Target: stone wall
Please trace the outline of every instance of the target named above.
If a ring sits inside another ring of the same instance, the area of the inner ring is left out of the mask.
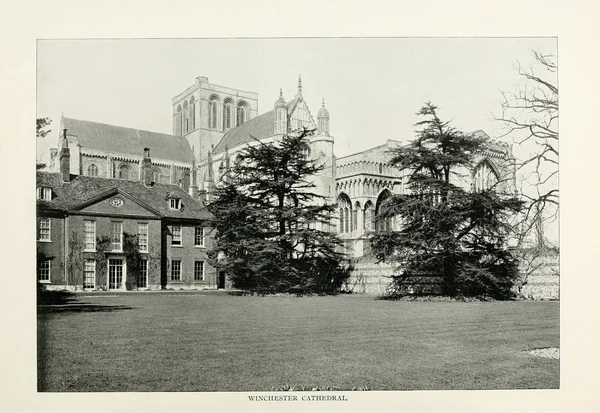
[[[534,269],[530,275],[523,279],[524,284],[516,286],[515,290],[520,298],[526,299],[543,300],[555,300],[559,299],[559,285],[560,281],[559,274],[559,254],[552,254],[540,257],[534,261]]]
[[[343,287],[344,291],[363,294],[384,295],[388,290],[392,282],[393,268],[389,264],[377,263],[373,258],[362,258],[352,261],[354,269],[349,279]],[[526,279],[524,285],[517,285],[514,290],[518,298],[538,300],[552,300],[559,299],[559,277],[558,272],[559,268],[558,255],[550,255],[539,258],[539,266]],[[417,280],[413,286],[409,286],[406,292],[410,294],[418,291],[422,294],[439,294],[439,287],[434,280]]]
[[[353,262],[354,268],[350,277],[343,287],[344,291],[355,293],[381,295],[385,293],[392,281],[393,269],[389,264],[377,263],[373,260],[361,259]]]

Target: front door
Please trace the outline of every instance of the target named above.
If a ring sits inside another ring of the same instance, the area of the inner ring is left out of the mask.
[[[109,290],[120,289],[123,287],[123,259],[119,258],[109,258],[108,273],[108,281],[109,285],[108,286]]]
[[[225,272],[223,271],[219,271],[218,276],[218,286],[216,286],[220,289],[224,289],[225,287]]]

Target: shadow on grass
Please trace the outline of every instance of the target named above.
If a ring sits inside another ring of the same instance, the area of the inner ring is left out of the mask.
[[[111,312],[123,310],[129,310],[134,309],[134,307],[122,305],[104,305],[88,304],[83,303],[79,304],[51,305],[42,305],[38,306],[38,314],[64,313],[73,312],[77,313],[90,312]]]
[[[75,294],[67,291],[42,291],[38,293],[37,301],[38,309],[38,314],[64,313],[71,312],[79,313],[88,312],[110,312],[122,310],[129,310],[134,308],[134,307],[122,305],[103,305],[82,303],[78,301]]]
[[[37,296],[37,305],[64,305],[76,300],[75,294],[67,291],[38,291]]]

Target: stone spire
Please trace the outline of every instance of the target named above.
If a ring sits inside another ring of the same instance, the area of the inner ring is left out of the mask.
[[[317,115],[318,127],[321,135],[329,136],[330,131],[329,128],[330,117],[327,109],[325,106],[324,97],[322,101],[322,106],[319,111]]]
[[[274,106],[275,108],[274,133],[277,134],[283,134],[287,133],[287,105],[285,100],[283,97],[282,89],[280,87],[279,97]]]
[[[194,155],[193,155],[191,171],[191,184],[189,188],[189,194],[192,198],[197,199],[198,199],[198,193],[197,172],[197,168],[196,159]],[[194,147],[192,147],[192,155],[194,152]]]
[[[299,73],[298,82],[298,86],[297,97],[301,97],[302,95],[302,81],[301,76]]]
[[[286,103],[285,98],[284,100],[282,90],[280,87],[279,97],[276,101],[274,105],[275,108],[281,107],[285,107]]]
[[[207,156],[207,168],[208,180],[210,181],[214,181],[213,164],[211,151],[209,149]]]
[[[215,187],[212,156],[211,151],[209,151],[207,157],[206,167],[207,169],[205,173],[205,191],[206,195],[204,197],[206,201],[211,201],[215,188]]]

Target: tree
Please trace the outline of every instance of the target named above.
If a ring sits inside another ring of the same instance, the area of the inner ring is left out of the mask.
[[[242,150],[216,190],[214,201],[207,206],[215,217],[215,248],[211,255],[211,262],[225,273],[233,283],[234,287],[261,294],[272,293],[332,293],[338,290],[349,275],[348,268],[342,266],[343,256],[338,250],[340,242],[334,234],[327,230],[333,216],[334,206],[326,203],[324,197],[313,192],[314,186],[310,178],[324,167],[307,158],[305,150],[308,144],[308,136],[311,132],[305,130],[301,134],[284,136],[279,142],[265,143],[260,141]]]
[[[401,223],[402,229],[372,234],[371,240],[376,259],[397,264],[398,273],[394,278],[396,290],[400,295],[411,292],[411,286],[427,284],[436,281],[441,285],[443,294],[451,296],[490,296],[499,299],[508,299],[511,295],[511,289],[517,274],[517,262],[507,244],[507,235],[511,228],[508,223],[510,216],[520,209],[522,202],[510,195],[502,194],[498,185],[482,190],[467,190],[458,183],[465,176],[469,176],[476,153],[485,149],[487,142],[486,138],[464,134],[440,119],[437,114],[437,107],[427,102],[416,115],[428,118],[417,123],[418,131],[416,139],[406,145],[393,150],[391,163],[401,170],[411,174],[408,193],[392,195],[380,209],[378,220],[395,219]]]
[[[52,121],[48,118],[36,118],[36,137],[37,139],[46,137],[51,131],[50,129],[46,129]],[[41,162],[36,162],[36,168],[37,170],[45,168],[45,164]]]
[[[48,118],[44,118],[37,118],[36,121],[36,137],[39,138],[43,138],[47,136],[51,131],[50,129],[44,129],[48,126],[49,126],[52,121]]]
[[[526,153],[517,164],[517,170],[523,179],[521,193],[527,204],[521,221],[521,240],[533,230],[538,245],[544,246],[543,231],[543,222],[557,219],[559,202],[558,175],[559,156],[558,133],[558,112],[557,59],[555,55],[531,51],[536,63],[527,70],[517,63],[516,69],[520,77],[520,81],[514,92],[502,92],[501,113],[494,118],[504,123],[506,130],[504,136],[510,136]]]

